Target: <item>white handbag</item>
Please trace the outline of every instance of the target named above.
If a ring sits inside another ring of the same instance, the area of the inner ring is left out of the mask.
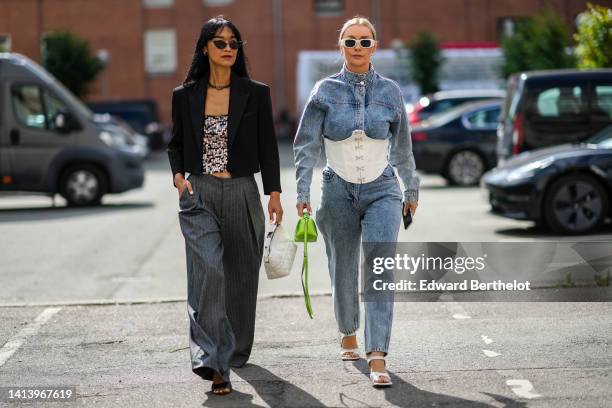
[[[294,261],[297,250],[297,245],[289,238],[280,224],[275,224],[273,228],[266,235],[264,246],[264,266],[268,279],[275,279],[287,276],[289,275]]]

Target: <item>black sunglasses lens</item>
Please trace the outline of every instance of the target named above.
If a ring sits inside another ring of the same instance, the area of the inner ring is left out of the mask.
[[[372,40],[370,39],[361,39],[360,42],[360,46],[364,48],[370,48],[372,45]]]
[[[240,42],[236,41],[230,41],[229,43],[223,40],[213,40],[213,44],[214,44],[216,48],[222,50],[226,48],[228,44],[231,49],[234,50],[238,49],[240,46]]]
[[[351,48],[355,47],[356,43],[356,40],[352,39],[348,39],[344,41],[345,48],[346,47]]]
[[[225,41],[221,40],[214,40],[213,43],[215,46],[217,48],[222,50],[223,48],[224,50],[227,44]]]

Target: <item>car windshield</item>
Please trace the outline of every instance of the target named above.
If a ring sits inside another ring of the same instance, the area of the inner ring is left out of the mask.
[[[591,144],[595,144],[599,146],[597,147],[604,148],[612,148],[612,125],[611,125],[604,128],[591,137],[586,140],[586,143]]]

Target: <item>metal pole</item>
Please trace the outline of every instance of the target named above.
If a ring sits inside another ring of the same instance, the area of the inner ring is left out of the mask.
[[[381,13],[380,10],[380,0],[372,0],[371,3],[371,16],[377,32],[377,36],[380,42],[382,39],[382,24],[380,24]]]
[[[277,112],[280,112],[286,109],[285,92],[285,74],[284,59],[285,53],[283,37],[283,27],[282,0],[272,0],[273,22],[273,47],[275,70],[275,95]]]

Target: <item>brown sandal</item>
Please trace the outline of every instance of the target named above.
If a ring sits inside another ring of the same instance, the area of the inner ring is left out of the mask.
[[[214,382],[212,385],[211,390],[213,394],[218,395],[225,395],[229,394],[232,390],[232,385],[230,381],[226,381],[224,382],[215,384]]]

